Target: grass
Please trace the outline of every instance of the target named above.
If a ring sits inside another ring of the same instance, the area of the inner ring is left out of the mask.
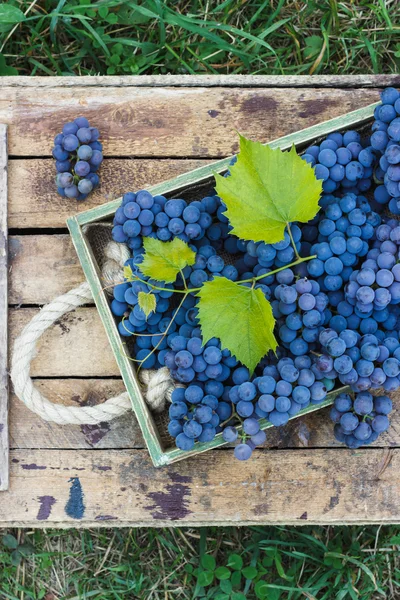
[[[0,74],[43,75],[104,75],[185,73],[198,74],[302,74],[325,73],[334,74],[397,73],[400,65],[400,3],[396,0],[365,0],[341,2],[334,0],[180,0],[174,3],[163,0],[6,0],[7,14],[0,18]]]
[[[160,529],[52,530],[14,530],[7,533],[0,544],[0,599],[5,600],[81,600],[90,598],[95,600],[150,599],[174,600],[198,598],[215,598],[219,600],[301,600],[394,600],[400,598],[400,541],[399,528],[395,526],[341,527],[334,528],[305,526],[300,528],[288,527],[252,527],[246,528]]]

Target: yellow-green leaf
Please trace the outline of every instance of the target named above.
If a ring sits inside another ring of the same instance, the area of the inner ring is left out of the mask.
[[[163,242],[157,239],[146,237],[143,240],[145,251],[143,262],[140,265],[140,269],[143,274],[153,279],[167,283],[175,282],[177,274],[188,265],[194,264],[196,255],[194,251],[184,242],[178,238],[174,238],[171,242]]]
[[[147,319],[150,313],[155,311],[156,307],[156,298],[154,294],[150,292],[148,293],[139,290],[138,297],[138,304],[144,313]]]
[[[130,266],[124,266],[123,273],[124,277],[126,280],[131,281],[133,278],[133,274],[132,270]]]
[[[285,226],[289,222],[307,222],[315,216],[319,209],[318,203],[322,190],[322,181],[317,180],[313,168],[297,154],[294,145],[289,152],[284,152],[279,149],[273,149],[240,136],[240,151],[237,162],[230,169],[231,175],[226,177],[216,174],[216,191],[227,207],[225,214],[233,228],[232,233],[245,240],[262,241],[269,243],[275,243],[283,239]]]
[[[275,323],[271,305],[265,297],[261,289],[253,289],[233,282],[224,277],[217,277],[213,280],[205,282],[197,295],[200,299],[198,305],[199,312],[198,317],[200,322],[204,345],[213,337],[220,338],[222,348],[227,348],[236,358],[253,372],[260,360],[271,350],[275,351],[277,344],[273,331]]]

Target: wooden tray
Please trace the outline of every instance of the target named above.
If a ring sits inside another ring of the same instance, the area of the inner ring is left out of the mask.
[[[133,364],[123,347],[116,323],[110,309],[110,301],[103,289],[98,262],[88,237],[83,231],[82,227],[102,222],[110,222],[121,202],[121,198],[68,219],[67,223],[81,264],[92,291],[92,293],[122,376],[154,465],[159,466],[169,464],[226,444],[220,433],[210,443],[196,443],[192,451],[182,451],[175,447],[169,448],[165,446],[153,417],[142,395]],[[374,110],[378,102],[342,116],[277,139],[267,144],[272,148],[288,149],[294,144],[300,152],[311,143],[335,131],[343,131],[350,128],[361,130],[372,120]],[[231,157],[213,163],[159,184],[148,188],[153,195],[161,194],[169,198],[179,197],[187,200],[198,199],[212,193],[214,181],[213,173],[226,173]],[[292,418],[297,418],[332,404],[334,397],[346,388],[341,387],[331,392],[322,403],[308,406]],[[273,427],[267,420],[261,420],[261,429]]]

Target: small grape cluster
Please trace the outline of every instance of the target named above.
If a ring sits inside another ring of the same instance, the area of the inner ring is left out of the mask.
[[[92,190],[98,186],[100,181],[97,172],[103,160],[102,145],[98,140],[100,135],[98,129],[89,125],[89,121],[84,117],[78,117],[72,122],[66,123],[63,127],[62,132],[55,136],[52,152],[55,162],[57,173],[56,179],[57,191],[62,197],[73,198],[80,200],[84,200]]]
[[[369,144],[369,140],[362,140],[360,134],[355,131],[347,131],[343,134],[338,132],[331,133],[318,145],[313,145],[307,148],[301,157],[315,168],[316,178],[321,179],[324,192],[329,193],[339,190],[357,192],[365,192],[371,187],[374,167],[377,161],[375,148]]]
[[[334,434],[337,440],[352,449],[356,449],[362,446],[371,444],[383,433],[389,428],[389,421],[388,416],[392,410],[392,402],[388,396],[378,396],[374,397],[371,393],[364,391],[358,393],[352,398],[349,394],[343,393],[336,396],[333,407],[330,412],[330,418],[335,423],[334,430]]]

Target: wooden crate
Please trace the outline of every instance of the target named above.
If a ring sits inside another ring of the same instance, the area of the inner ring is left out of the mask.
[[[226,444],[220,432],[211,442],[205,443],[197,442],[191,451],[182,451],[175,447],[169,448],[165,446],[152,414],[143,398],[132,361],[123,347],[116,323],[110,308],[110,301],[104,289],[97,258],[89,239],[83,228],[104,222],[110,222],[121,202],[120,198],[104,205],[69,218],[67,222],[78,256],[87,279],[122,376],[154,465],[159,466],[169,464]],[[300,153],[308,145],[325,137],[328,133],[350,129],[363,130],[372,120],[374,110],[378,102],[347,114],[272,141],[267,144],[272,148],[288,149],[294,144]],[[213,194],[214,179],[213,173],[225,173],[232,157],[224,159],[148,188],[153,195],[161,194],[169,198],[182,198],[188,201]],[[292,418],[297,418],[332,404],[334,397],[348,388],[341,387],[331,392],[322,403],[308,406]],[[263,418],[260,426],[264,430],[274,426]]]
[[[236,152],[236,130],[263,143],[378,101],[380,89],[389,86],[400,87],[400,75],[314,76],[214,76],[50,77],[1,77],[0,122],[8,124],[9,138],[8,180],[9,266],[9,349],[25,325],[39,312],[41,306],[82,283],[84,275],[65,222],[68,217],[119,197],[125,190],[144,188]],[[400,391],[391,393],[394,406],[389,430],[370,446],[351,451],[334,438],[327,407],[268,431],[266,443],[246,462],[234,461],[231,447],[221,447],[160,469],[153,467],[134,413],[100,425],[86,426],[48,424],[25,407],[11,390],[9,415],[10,487],[0,494],[0,523],[2,527],[181,527],[218,526],[400,523]],[[91,302],[59,320],[39,341],[37,357],[32,361],[31,373],[39,390],[52,401],[69,406],[92,405],[121,394],[125,387],[96,307]],[[58,197],[54,185],[54,162],[50,155],[52,139],[65,122],[82,114],[101,130],[105,159],[101,169],[101,185],[81,204]],[[83,499],[84,513],[72,513],[73,501]]]

